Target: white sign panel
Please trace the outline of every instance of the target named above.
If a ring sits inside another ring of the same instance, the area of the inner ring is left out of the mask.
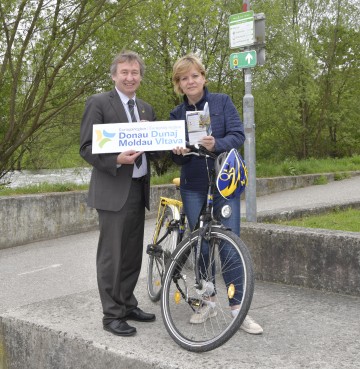
[[[129,150],[144,151],[158,151],[171,150],[176,147],[186,147],[185,134],[185,120],[179,120],[175,121],[148,121],[132,123],[123,123],[97,124],[93,125],[93,133],[92,154],[111,153],[117,153]]]
[[[241,47],[248,46],[253,44],[255,40],[254,17],[253,11],[249,11],[247,12],[231,15],[229,19],[229,32],[230,48],[236,48]]]

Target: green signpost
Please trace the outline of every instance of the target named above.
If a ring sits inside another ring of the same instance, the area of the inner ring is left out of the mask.
[[[230,56],[230,68],[233,69],[238,69],[255,67],[257,62],[257,54],[255,50],[250,50],[248,51],[236,53],[232,53]]]
[[[243,120],[246,137],[244,145],[244,154],[249,173],[248,180],[248,184],[245,191],[246,207],[246,220],[250,222],[257,222],[256,195],[256,188],[255,131],[254,104],[254,97],[252,94],[252,73],[251,68],[257,65],[263,65],[265,56],[264,43],[265,45],[265,18],[264,14],[255,14],[250,8],[250,0],[242,0],[242,6],[243,12],[231,15],[228,22],[229,26],[229,39],[230,49],[236,49],[238,48],[242,51],[230,54],[230,69],[239,70],[243,69],[243,73],[245,88],[245,93],[243,99]],[[249,50],[250,47],[256,50]]]

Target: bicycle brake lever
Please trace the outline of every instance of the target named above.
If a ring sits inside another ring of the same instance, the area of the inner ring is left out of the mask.
[[[204,147],[205,146],[199,145],[199,147],[198,151],[201,156],[205,156],[205,157],[207,156],[213,159],[216,159],[217,157],[218,156]]]
[[[198,148],[197,149],[195,145],[191,145],[187,140],[186,143],[186,148],[188,148],[193,152],[198,152],[199,149]]]

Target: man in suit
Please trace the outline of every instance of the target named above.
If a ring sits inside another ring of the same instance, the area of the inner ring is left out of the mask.
[[[94,124],[131,122],[135,120],[139,122],[143,120],[152,121],[156,120],[154,110],[150,105],[136,97],[136,93],[144,74],[144,62],[137,53],[130,51],[124,51],[115,57],[110,68],[111,76],[116,86],[112,91],[93,95],[87,100],[82,120],[80,132],[80,155],[93,166],[88,197],[88,206],[95,208],[98,212],[100,232],[96,259],[98,288],[103,309],[103,325],[104,329],[114,334],[122,336],[130,336],[136,334],[136,328],[129,325],[126,321],[133,320],[144,322],[151,322],[155,320],[155,314],[146,313],[139,308],[134,292],[141,268],[143,244],[145,213],[145,207],[149,208],[150,178],[150,153],[137,152],[133,150],[129,150],[116,154],[92,154],[92,132]]]

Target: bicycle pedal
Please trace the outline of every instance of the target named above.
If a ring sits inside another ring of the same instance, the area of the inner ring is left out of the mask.
[[[201,307],[202,305],[203,304],[201,299],[193,298],[188,298],[188,303],[193,307]]]
[[[156,244],[148,244],[147,247],[146,253],[151,256],[153,256],[158,257],[162,255],[163,251],[161,246]]]

